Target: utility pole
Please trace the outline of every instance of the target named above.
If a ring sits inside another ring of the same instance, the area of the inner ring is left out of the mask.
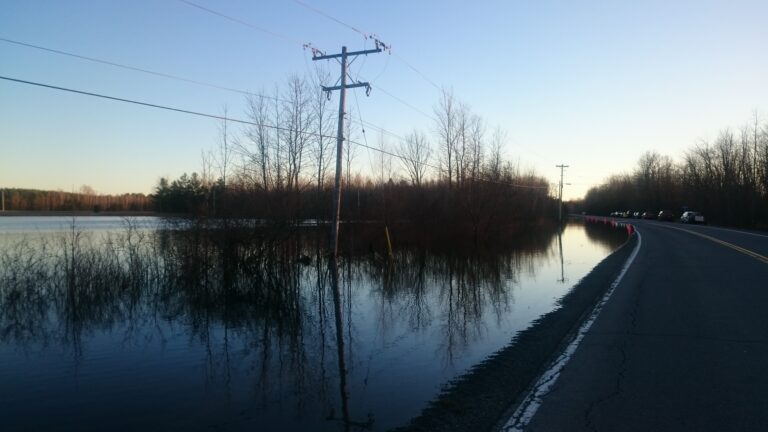
[[[345,101],[346,89],[351,88],[366,87],[366,94],[370,94],[371,88],[370,84],[366,82],[354,82],[347,85],[348,69],[348,58],[364,55],[382,52],[382,47],[387,47],[376,39],[376,49],[351,52],[347,52],[347,47],[343,45],[341,54],[335,54],[327,55],[312,47],[313,56],[312,60],[340,59],[341,68],[340,85],[328,87],[322,85],[322,90],[326,92],[330,99],[330,92],[334,90],[340,90],[337,138],[337,149],[335,181],[333,201],[334,213],[332,225],[331,242],[331,252],[333,260],[337,257],[338,247],[338,239],[341,199],[341,184],[344,130]]]
[[[562,203],[563,189],[564,169],[570,166],[562,164],[560,165],[556,165],[557,168],[560,168],[561,172],[561,174],[559,186],[559,221],[562,222]]]

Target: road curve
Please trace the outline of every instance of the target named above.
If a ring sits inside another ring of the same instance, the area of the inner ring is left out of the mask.
[[[633,221],[642,237],[642,246],[610,298],[587,332],[532,416],[523,424],[508,423],[502,430],[555,431],[649,431],[768,430],[768,236],[750,232],[658,222]]]

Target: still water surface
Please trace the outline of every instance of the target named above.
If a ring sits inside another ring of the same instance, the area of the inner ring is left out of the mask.
[[[223,242],[218,235],[203,239],[163,230],[158,219],[76,218],[74,231],[71,219],[0,217],[0,410],[2,430],[344,430],[333,296],[327,265],[311,240],[296,241],[289,249],[263,238],[247,247]],[[349,412],[355,430],[384,430],[406,424],[449,382],[509,343],[513,336],[543,314],[555,308],[560,297],[627,238],[625,233],[606,227],[571,223],[561,230],[528,235],[516,245],[493,254],[439,253],[413,249],[397,250],[392,263],[373,253],[352,254],[340,262],[340,305]]]

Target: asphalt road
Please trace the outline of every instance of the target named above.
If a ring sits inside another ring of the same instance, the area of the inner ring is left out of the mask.
[[[560,372],[554,384],[549,383],[531,416],[516,425],[507,424],[503,430],[555,431],[768,431],[768,236],[712,227],[632,220],[640,233],[642,241],[634,260]]]

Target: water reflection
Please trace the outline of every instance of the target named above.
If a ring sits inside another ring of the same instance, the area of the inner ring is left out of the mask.
[[[325,232],[309,230],[298,233],[270,233],[247,228],[142,231],[130,227],[97,239],[76,227],[51,238],[20,240],[0,252],[0,371],[0,380],[9,383],[7,406],[15,408],[10,427],[77,429],[106,427],[102,413],[117,405],[137,406],[131,420],[136,427],[202,429],[212,425],[225,430],[260,428],[287,430],[383,430],[406,422],[447,382],[504,345],[514,334],[551,307],[567,287],[551,283],[550,271],[558,272],[561,280],[579,280],[581,268],[569,269],[564,258],[575,246],[591,245],[578,254],[592,265],[625,239],[625,234],[605,227],[573,225],[562,230],[548,229],[518,237],[500,249],[483,252],[463,248],[434,250],[402,245],[390,261],[380,252],[381,232],[363,230],[348,234],[354,241],[338,264],[324,257]],[[62,414],[45,418],[32,415],[42,409]],[[56,367],[44,367],[55,354],[59,362]],[[75,385],[69,381],[73,368],[79,373]],[[87,407],[94,415],[79,415]]]

